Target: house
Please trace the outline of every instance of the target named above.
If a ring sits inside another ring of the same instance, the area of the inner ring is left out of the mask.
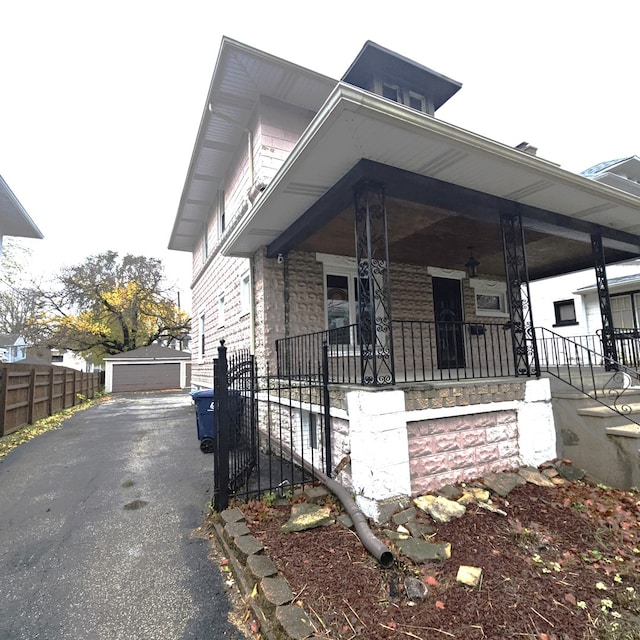
[[[27,345],[25,340],[22,336],[15,334],[0,334],[0,362],[8,363],[12,363],[24,360],[27,356]]]
[[[225,37],[219,52],[168,248],[193,253],[193,386],[211,387],[213,364],[221,338],[230,351],[247,347],[254,355],[259,372],[290,380],[317,377],[319,361],[326,356],[329,406],[324,414],[312,398],[295,421],[285,402],[270,393],[274,413],[315,443],[316,430],[330,429],[330,444],[320,457],[328,470],[340,467],[340,479],[356,493],[361,510],[374,517],[384,500],[414,494],[523,463],[538,464],[557,455],[549,380],[540,377],[541,363],[533,324],[529,281],[592,267],[597,283],[606,279],[606,266],[640,256],[639,197],[573,173],[537,156],[531,145],[508,146],[438,119],[437,110],[462,89],[460,83],[369,41],[338,81]],[[606,288],[599,287],[599,298],[606,299]]]
[[[530,284],[532,304],[535,309],[535,326],[546,327],[559,334],[588,345],[595,350],[601,350],[602,321],[597,289],[592,270],[582,270],[536,281]],[[622,356],[622,363],[631,351],[640,353],[635,344],[640,328],[640,260],[631,260],[609,266],[607,270],[607,281],[618,356]],[[583,171],[581,175],[640,197],[640,159],[636,155],[600,163]]]
[[[0,175],[0,254],[2,251],[2,240],[4,236],[10,236],[30,238],[43,238],[42,234],[2,177]]]

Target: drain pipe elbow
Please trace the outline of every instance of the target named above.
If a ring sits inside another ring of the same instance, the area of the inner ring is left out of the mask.
[[[369,527],[366,517],[358,507],[347,490],[338,482],[326,476],[320,476],[322,481],[327,487],[341,502],[352,521],[357,534],[363,545],[380,564],[384,568],[390,568],[394,562],[394,556],[387,546],[374,535]]]

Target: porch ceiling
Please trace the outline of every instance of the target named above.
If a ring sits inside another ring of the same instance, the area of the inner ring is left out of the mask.
[[[640,198],[564,170],[554,164],[455,127],[434,118],[350,86],[339,84],[304,134],[287,161],[247,215],[233,221],[221,248],[225,255],[248,256],[267,243],[269,256],[296,248],[352,255],[354,246],[352,187],[362,178],[380,179],[386,186],[391,258],[458,268],[466,261],[471,245],[484,273],[499,275],[504,271],[499,226],[499,213],[522,213],[527,229],[527,253],[532,277],[541,277],[591,266],[590,234],[601,229],[608,262],[640,256]]]

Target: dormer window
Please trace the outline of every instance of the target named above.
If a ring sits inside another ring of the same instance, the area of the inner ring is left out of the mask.
[[[414,109],[424,112],[426,111],[426,102],[424,96],[412,91],[408,91],[408,106]]]
[[[387,83],[382,83],[382,95],[386,98],[398,102],[402,102],[400,88],[396,85],[391,84]]]

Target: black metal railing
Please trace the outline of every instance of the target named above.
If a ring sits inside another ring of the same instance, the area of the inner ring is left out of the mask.
[[[395,377],[397,383],[442,380],[457,380],[515,376],[515,368],[510,325],[504,323],[448,322],[413,320],[398,320],[392,322],[393,345]],[[318,371],[323,345],[327,345],[328,361],[327,367],[329,382],[335,384],[362,384],[361,352],[358,341],[358,325],[350,325],[344,327],[282,339],[276,342],[278,376],[304,377]]]
[[[264,375],[257,374],[253,356],[243,353],[228,354],[222,343],[214,364],[215,445],[214,450],[214,506],[216,510],[224,510],[232,498],[246,500],[257,498],[267,493],[282,497],[298,486],[314,482],[318,471],[328,476],[331,472],[331,422],[327,384],[321,361],[319,370],[297,378],[270,375],[268,364]]]
[[[638,418],[630,416],[634,409],[627,400],[631,393],[637,393],[640,376],[637,366],[628,366],[623,363],[606,358],[603,353],[602,344],[599,340],[584,340],[594,336],[578,336],[574,338],[567,338],[545,328],[535,328],[541,372],[546,372],[621,415],[638,424]]]

